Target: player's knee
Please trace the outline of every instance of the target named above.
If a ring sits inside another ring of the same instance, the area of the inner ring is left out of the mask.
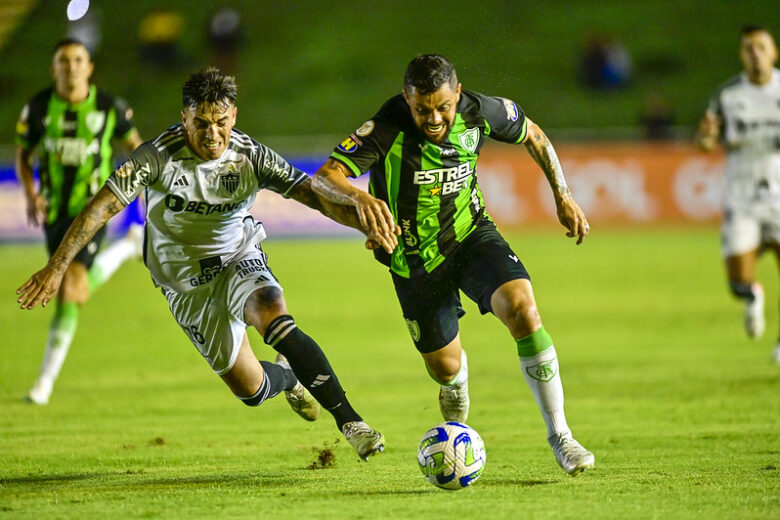
[[[529,334],[541,327],[541,318],[536,304],[533,298],[529,298],[522,294],[517,294],[505,301],[500,310],[503,315],[498,315],[510,328],[519,332]]]
[[[434,379],[442,384],[446,384],[456,377],[460,370],[461,366],[461,356],[438,356],[436,357],[427,357],[425,361],[429,372]]]
[[[263,334],[263,324],[269,322],[269,316],[274,316],[286,313],[286,306],[281,288],[274,286],[259,288],[251,294],[247,299],[244,308],[244,313],[245,321],[253,325]]]

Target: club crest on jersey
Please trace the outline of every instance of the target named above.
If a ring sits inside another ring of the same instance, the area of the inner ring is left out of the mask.
[[[471,152],[475,151],[479,143],[479,127],[474,127],[462,133],[458,136],[459,141],[462,147]]]
[[[219,173],[220,184],[224,191],[230,195],[234,194],[240,184],[240,176],[237,167],[237,163],[232,161],[228,161],[220,164],[221,170]]]
[[[516,121],[519,116],[519,112],[514,102],[506,98],[502,98],[503,103],[506,111],[507,116],[507,120],[512,121]]]
[[[358,144],[354,138],[351,136],[345,139],[338,145],[337,149],[346,153],[350,153],[354,152],[357,148]]]
[[[230,171],[220,175],[220,183],[223,189],[228,193],[232,195],[236,190],[240,183],[240,178],[238,174],[234,172]]]
[[[93,134],[98,134],[103,127],[105,122],[106,116],[104,111],[94,111],[86,114],[85,123],[89,131]]]

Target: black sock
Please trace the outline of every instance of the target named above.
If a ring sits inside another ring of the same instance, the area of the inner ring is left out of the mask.
[[[285,390],[289,391],[297,384],[297,380],[293,372],[282,367],[282,366],[266,361],[259,361],[271,386],[271,391],[268,398],[272,397]]]
[[[296,382],[294,375],[289,371],[278,365],[264,361],[260,361],[262,367],[265,373],[260,387],[256,393],[249,397],[245,397],[237,396],[243,403],[249,406],[259,406],[262,402],[275,396],[283,390],[288,389],[286,385],[294,386]]]
[[[742,299],[745,299],[751,302],[755,299],[755,295],[753,291],[751,283],[746,283],[734,281],[729,281],[729,286],[732,293],[736,296]]]
[[[292,317],[288,315],[275,318],[268,327],[265,334],[265,342],[286,357],[296,377],[311,393],[320,404],[333,415],[340,430],[345,423],[363,420],[351,406],[341,386],[324,353],[314,340],[297,328]]]

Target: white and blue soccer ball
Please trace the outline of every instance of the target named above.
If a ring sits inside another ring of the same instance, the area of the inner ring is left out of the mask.
[[[468,487],[480,477],[484,469],[486,461],[486,453],[484,443],[479,434],[472,428],[464,424],[456,422],[447,422],[435,426],[426,432],[420,442],[418,448],[417,456],[419,468],[427,480],[434,485],[443,489],[456,490]]]

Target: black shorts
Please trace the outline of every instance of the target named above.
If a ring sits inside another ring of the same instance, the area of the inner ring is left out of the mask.
[[[461,305],[459,290],[464,293],[477,304],[481,313],[492,312],[490,300],[494,292],[506,282],[517,279],[530,279],[528,272],[491,221],[483,221],[475,231],[471,233],[452,255],[427,275],[407,278],[391,273],[400,304],[416,348],[422,353],[433,352],[449,344],[458,334],[458,319],[466,314]]]
[[[44,224],[44,230],[49,256],[52,256],[62,241],[67,231],[74,219],[70,218],[68,219],[60,219],[51,224]],[[106,226],[103,226],[95,235],[86,246],[79,251],[74,260],[84,264],[86,268],[90,268],[106,234]]]

